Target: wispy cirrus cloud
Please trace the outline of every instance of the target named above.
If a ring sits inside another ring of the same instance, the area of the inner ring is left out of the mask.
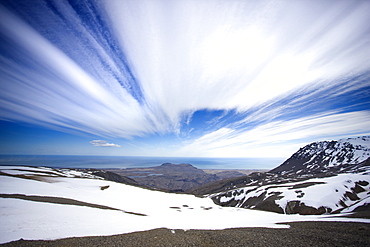
[[[312,138],[321,138],[368,133],[369,127],[357,124],[369,115],[370,38],[368,34],[370,30],[370,3],[366,1],[217,1],[175,1],[170,4],[165,0],[141,0],[88,2],[80,1],[38,1],[34,3],[5,0],[0,3],[0,80],[0,120],[30,123],[66,132],[75,131],[104,137],[129,139],[176,134],[180,143],[186,135],[187,146],[176,152],[196,154],[196,147],[210,155],[232,154],[238,156],[254,154],[246,150],[255,145],[270,145],[271,140],[279,140],[286,145]],[[206,111],[213,112],[222,111],[224,115],[215,115],[204,123],[199,120]],[[354,120],[345,120],[346,115]],[[218,153],[208,151],[219,149]],[[328,131],[326,136],[321,130]],[[363,131],[354,131],[361,127]]]
[[[112,143],[108,143],[107,141],[103,140],[92,140],[94,141],[90,141],[90,144],[94,145],[92,146],[101,147],[121,147],[120,145]]]
[[[308,143],[319,140],[329,140],[333,138],[344,138],[350,136],[355,136],[370,135],[370,131],[367,125],[370,120],[370,111],[360,111],[358,112],[338,113],[334,112],[316,115],[290,120],[281,120],[268,122],[253,126],[236,129],[229,127],[224,127],[204,135],[196,139],[186,142],[178,151],[178,156],[191,156],[212,157],[216,156],[223,157],[236,157],[240,156],[257,157],[287,157],[299,148]]]

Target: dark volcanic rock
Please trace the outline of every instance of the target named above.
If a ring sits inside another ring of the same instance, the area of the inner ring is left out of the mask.
[[[276,204],[274,199],[270,198],[260,203],[253,208],[255,209],[267,211],[279,213],[283,213],[283,210]]]
[[[303,203],[299,201],[289,201],[285,209],[285,213],[287,214],[291,214],[310,215],[319,215],[332,212],[331,211],[331,209],[329,208],[322,207],[316,208],[309,206],[307,206]]]

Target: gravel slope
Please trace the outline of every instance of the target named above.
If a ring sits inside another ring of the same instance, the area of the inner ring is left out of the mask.
[[[370,224],[362,223],[340,222],[296,222],[288,224],[292,227],[288,229],[252,228],[240,228],[221,230],[193,230],[185,231],[181,230],[159,229],[112,236],[72,238],[50,241],[26,241],[22,240],[4,244],[4,246],[90,246],[137,246],[141,247],[152,246],[164,246],[168,247],[175,246],[242,246],[313,246],[370,246]]]

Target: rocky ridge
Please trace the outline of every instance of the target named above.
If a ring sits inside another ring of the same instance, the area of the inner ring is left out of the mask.
[[[302,175],[326,173],[358,172],[363,165],[357,166],[367,160],[370,156],[370,136],[361,137],[344,139],[336,141],[329,141],[315,142],[305,146],[295,153],[281,165],[276,168],[271,170],[270,173],[274,173],[283,175],[292,174],[296,175],[302,174]]]
[[[312,143],[302,148],[294,154],[281,165],[266,173],[256,173],[239,178],[220,181],[193,189],[193,194],[206,194],[213,199],[215,203],[224,206],[251,208],[289,214],[325,214],[343,212],[366,211],[370,209],[370,137],[364,137],[352,138],[335,141],[328,141]]]

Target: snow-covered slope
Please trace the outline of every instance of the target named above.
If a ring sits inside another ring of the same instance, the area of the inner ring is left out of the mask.
[[[353,212],[357,208],[368,204],[370,196],[370,176],[367,174],[340,174],[336,176],[321,178],[314,178],[299,182],[275,184],[277,185],[249,186],[209,196],[214,199],[217,204],[225,206],[233,206],[243,208],[252,208],[288,214],[295,214],[297,213],[305,215],[310,214],[326,214],[339,212],[345,210],[342,212]]]
[[[341,139],[337,141],[327,141],[315,142],[305,146],[295,153],[281,165],[269,172],[276,173],[283,175],[290,174],[314,174],[332,172],[332,173],[349,172],[359,172],[359,167],[355,165],[363,163],[370,157],[370,136],[365,136],[363,137]]]
[[[266,173],[256,172],[246,176],[219,181],[201,186],[193,188],[190,192],[197,195],[201,195],[214,194],[218,192],[223,192],[234,189],[241,188],[248,186],[258,186],[270,184],[277,184],[293,182],[297,182],[317,177],[334,176],[338,174],[351,173],[370,173],[370,136],[364,136],[362,137],[343,139],[336,141],[324,141],[311,143],[300,149],[282,164]]]
[[[251,208],[290,214],[324,214],[341,212],[351,212],[370,208],[369,200],[370,194],[370,136],[344,139],[336,141],[325,141],[312,143],[302,148],[295,153],[280,166],[266,173],[254,174],[240,179],[238,184],[234,183],[235,189],[229,185],[223,186],[228,190],[218,193],[214,193],[210,196],[218,205]]]
[[[285,227],[275,223],[282,222],[316,220],[331,220],[322,216],[287,215],[246,209],[222,207],[215,205],[210,198],[201,198],[190,195],[180,194],[172,194],[140,188],[120,183],[104,180],[88,173],[66,169],[62,170],[47,168],[37,168],[18,166],[0,166],[0,243],[21,239],[52,239],[76,236],[109,235],[145,230],[164,227],[171,229],[219,229],[235,227]],[[357,219],[335,218],[335,220],[352,221]],[[370,220],[361,219],[356,221],[370,222]]]

